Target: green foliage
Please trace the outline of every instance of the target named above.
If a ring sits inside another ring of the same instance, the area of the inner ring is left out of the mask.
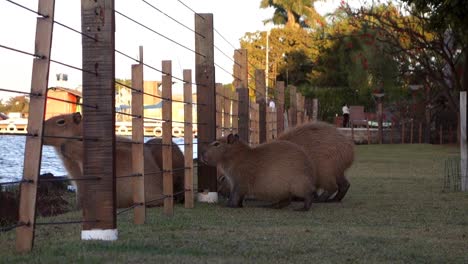
[[[319,24],[319,25],[324,24],[324,20],[317,12],[314,7],[314,3],[318,0],[262,0],[260,6],[262,8],[266,8],[271,7],[275,9],[274,13],[272,18],[264,21],[264,23],[269,23],[271,22],[276,25],[284,25],[287,27],[293,27],[297,28],[302,27],[302,28],[315,27]]]
[[[0,100],[0,112],[6,113],[13,112],[19,112],[23,114],[28,113],[29,109],[29,100],[30,99],[25,96],[14,96],[16,97],[11,97],[5,102],[2,101],[4,100]]]

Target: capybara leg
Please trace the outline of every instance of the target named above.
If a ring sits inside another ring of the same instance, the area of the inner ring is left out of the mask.
[[[238,189],[238,187],[234,187],[232,191],[228,200],[227,206],[233,208],[242,207],[243,199],[243,195],[240,195]]]
[[[304,211],[308,211],[310,208],[314,199],[314,193],[316,192],[311,192],[307,194],[304,198],[304,207],[301,209]]]
[[[330,201],[335,202],[339,202],[343,199],[347,192],[350,187],[350,184],[348,180],[343,176],[339,181],[338,184],[338,191],[334,198]]]

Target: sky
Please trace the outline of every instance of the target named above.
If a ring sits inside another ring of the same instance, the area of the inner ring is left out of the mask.
[[[215,63],[221,67],[216,67],[216,82],[225,83],[232,82],[232,60],[225,56],[233,57],[234,48],[239,49],[239,39],[247,32],[267,29],[262,20],[272,17],[273,9],[259,9],[260,0],[238,0],[234,1],[220,0],[155,0],[145,0],[185,26],[175,22],[140,0],[115,0],[115,10],[135,19],[163,35],[194,50],[194,13],[182,4],[182,2],[198,13],[213,13],[214,24]],[[173,76],[182,77],[182,69],[191,69],[194,75],[195,53],[188,50],[116,14],[116,49],[133,57],[138,58],[138,46],[144,46],[144,62],[161,70],[161,60],[172,60]],[[4,0],[0,0],[0,45],[34,53],[36,15]],[[29,91],[31,86],[31,77],[33,57],[0,48],[0,88],[21,91]],[[54,28],[51,59],[81,68],[81,35],[55,24]],[[81,29],[80,0],[55,0],[55,20],[77,30]],[[49,87],[56,86],[56,74],[63,73],[68,75],[67,88],[77,88],[81,83],[81,72],[52,62],[50,66]],[[129,79],[131,75],[131,65],[135,62],[116,53],[116,78]],[[323,14],[333,11],[339,4],[338,0],[319,1],[315,6],[319,13]],[[149,68],[144,68],[144,80],[160,80],[162,74]],[[37,0],[13,0],[15,2],[37,11]],[[17,94],[0,92],[0,99],[5,99]],[[175,83],[176,94],[181,84]]]

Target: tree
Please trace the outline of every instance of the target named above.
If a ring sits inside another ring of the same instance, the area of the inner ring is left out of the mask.
[[[396,59],[399,63],[400,77],[409,84],[416,83],[425,84],[433,94],[427,103],[433,105],[441,101],[454,112],[458,112],[458,91],[462,90],[461,77],[461,61],[466,51],[466,45],[461,38],[455,38],[452,34],[447,34],[447,30],[435,29],[430,27],[431,22],[429,17],[406,5],[396,6],[390,3],[370,8],[352,9],[348,6],[341,7],[355,20],[366,23],[368,27],[379,32],[373,37],[377,42],[386,43],[384,52]]]
[[[314,3],[317,0],[262,0],[260,6],[262,8],[273,7],[275,10],[272,18],[263,22],[267,23],[271,22],[276,25],[284,25],[290,28],[311,27],[315,27],[319,24],[323,25],[324,21],[322,17],[317,13],[314,7]]]

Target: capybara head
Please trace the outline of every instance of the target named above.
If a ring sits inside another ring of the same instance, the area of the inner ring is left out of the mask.
[[[208,165],[212,166],[216,166],[220,161],[224,159],[229,158],[231,152],[235,149],[242,144],[239,139],[238,135],[229,134],[227,137],[220,138],[214,141],[207,146],[202,153],[201,157],[201,161]]]
[[[46,145],[59,146],[71,137],[77,137],[82,136],[82,118],[81,114],[77,112],[78,113],[66,114],[57,116],[47,119],[44,123],[44,133],[43,144]]]

